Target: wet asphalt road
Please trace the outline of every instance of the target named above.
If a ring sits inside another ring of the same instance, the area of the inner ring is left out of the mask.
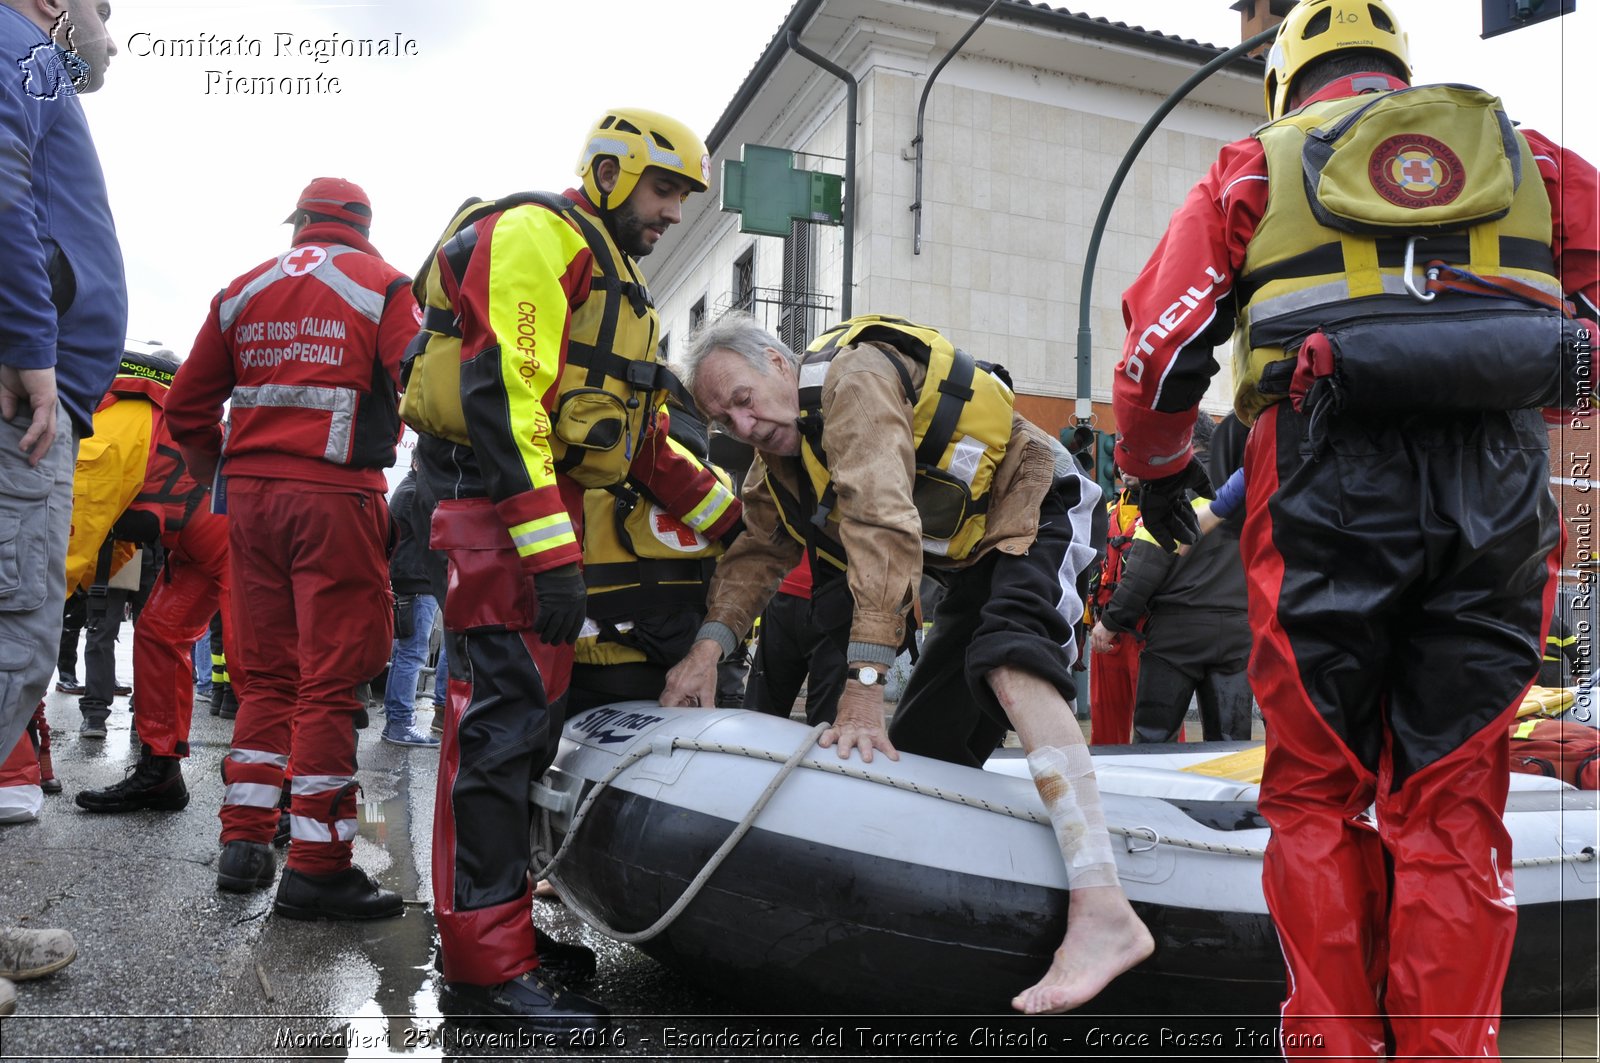
[[[452,1060],[513,1058],[873,1058],[889,1052],[882,1041],[860,1041],[896,1027],[891,1019],[792,1018],[784,1022],[751,1014],[747,1004],[687,983],[636,949],[602,938],[557,904],[536,901],[538,924],[561,938],[584,941],[600,953],[599,975],[588,991],[618,1013],[612,1033],[588,1046],[562,1037],[522,1048],[440,1020],[428,867],[437,752],[383,745],[376,726],[361,733],[359,777],[363,790],[355,861],[409,901],[403,918],[368,923],[301,923],[270,917],[271,889],[238,896],[214,889],[222,761],[232,729],[198,703],[185,774],[192,800],[184,812],[89,815],[71,803],[75,791],[117,782],[136,758],[125,697],[117,699],[105,741],[79,739],[76,699],[52,692],[46,709],[55,734],[54,761],[66,792],[49,797],[38,823],[0,828],[0,924],[71,929],[80,945],[77,962],[57,975],[18,986],[19,1013],[0,1023],[0,1060],[156,1059],[247,1059]],[[1595,1019],[1510,1021],[1502,1041],[1507,1059],[1595,1058]],[[906,1029],[960,1034],[936,1054],[999,1057],[1169,1058],[1146,1049],[1089,1052],[1081,1042],[984,1049],[980,1035],[989,1018],[934,1020]],[[1043,1035],[1086,1028],[1083,1020],[1012,1022],[1006,1029]],[[722,1030],[793,1047],[718,1048]],[[769,1001],[761,1011],[805,1014],[805,1001]],[[119,647],[119,676],[131,675],[127,636]]]
[[[19,986],[19,1014],[0,1023],[0,1058],[8,1060],[112,1058],[317,1059],[476,1059],[497,1042],[466,1043],[440,1020],[428,867],[437,752],[382,744],[376,726],[361,733],[359,780],[363,789],[355,861],[408,900],[404,917],[368,923],[302,923],[270,917],[271,889],[241,896],[215,890],[221,759],[227,751],[232,727],[197,705],[185,775],[191,804],[179,813],[86,814],[71,802],[75,791],[116,783],[138,756],[125,698],[118,698],[103,742],[78,737],[76,698],[52,692],[47,698],[55,766],[66,792],[48,798],[38,822],[0,828],[0,923],[72,930],[81,950],[74,964],[58,975]],[[582,939],[601,953],[600,974],[591,992],[621,1011],[693,1016],[739,1008],[689,988],[643,954],[590,932],[558,905],[539,901],[541,924],[564,939]],[[653,1019],[620,1023],[599,1055],[651,1055]],[[131,673],[125,646],[119,645],[122,677]],[[439,1048],[446,1039],[464,1050],[448,1053]]]

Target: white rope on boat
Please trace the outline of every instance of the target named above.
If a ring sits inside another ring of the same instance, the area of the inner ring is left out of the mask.
[[[1264,849],[1224,845],[1186,839],[1166,837],[1148,827],[1132,827],[1108,826],[1108,832],[1113,835],[1145,841],[1149,844],[1136,849],[1130,845],[1127,851],[1134,852],[1146,851],[1159,845],[1167,845],[1216,854],[1238,856],[1259,859],[1264,858]],[[1556,856],[1531,857],[1512,860],[1512,868],[1517,869],[1556,865],[1564,863],[1587,863],[1596,860],[1596,851],[1592,848],[1586,848],[1578,852]]]
[[[897,789],[1006,815],[1013,818],[1047,825],[1051,822],[1045,812],[1025,808],[1019,808],[919,783],[913,780],[884,776],[857,765],[855,761],[834,759],[808,760],[801,763],[802,767],[887,786]],[[731,754],[771,761],[783,760],[782,756],[766,750],[690,739],[674,739],[674,747]]]
[[[649,927],[635,932],[617,932],[580,902],[569,896],[563,896],[564,903],[592,926],[618,941],[634,944],[650,940],[668,927],[698,894],[709,879],[752,827],[756,819],[782,784],[831,724],[819,723],[810,730],[803,741],[786,759],[740,822],[706,863],[673,905]],[[577,835],[579,824],[600,792],[633,763],[650,754],[655,746],[645,744],[625,757],[594,786],[577,813],[555,857],[534,876],[535,880],[548,878],[567,851],[571,842]],[[670,748],[700,748],[692,740],[674,739]],[[776,761],[776,755],[762,758]]]
[[[1546,857],[1533,857],[1513,860],[1512,865],[1513,869],[1555,865],[1569,862],[1576,863],[1588,863],[1596,860],[1596,850],[1591,847],[1587,847],[1577,853]]]
[[[592,926],[618,941],[637,944],[659,935],[684,910],[748,831],[774,794],[797,766],[848,777],[1048,826],[1050,822],[1044,812],[1012,806],[872,772],[852,761],[802,760],[830,725],[822,722],[811,729],[797,749],[786,757],[768,750],[674,736],[668,749],[722,753],[783,764],[746,814],[672,906],[652,925],[638,932],[617,932],[575,898],[564,896],[565,904]],[[1128,852],[1142,852],[1162,845],[1221,855],[1263,859],[1265,850],[1165,836],[1150,827],[1108,826],[1108,833],[1126,839]],[[550,877],[567,852],[592,804],[623,772],[661,747],[647,742],[624,756],[592,787],[576,813],[556,854],[534,876],[535,881]],[[1574,854],[1513,859],[1513,869],[1596,861],[1596,850],[1590,846]],[[1137,848],[1131,843],[1136,840],[1148,843]]]
[[[1217,854],[1259,859],[1264,857],[1264,850],[1257,848],[1227,845],[1184,839],[1167,837],[1148,827],[1126,827],[1107,825],[1108,833],[1128,839],[1138,839],[1150,843],[1138,848],[1128,845],[1128,852],[1143,852],[1161,845],[1166,845]]]

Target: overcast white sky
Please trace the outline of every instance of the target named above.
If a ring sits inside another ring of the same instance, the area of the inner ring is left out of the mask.
[[[583,135],[606,106],[632,104],[661,110],[708,132],[790,8],[790,0],[695,0],[677,5],[621,0],[583,6],[544,0],[394,0],[340,3],[293,0],[115,0],[110,29],[118,47],[104,90],[84,98],[108,183],[130,277],[131,336],[162,341],[185,355],[215,290],[286,245],[290,230],[279,224],[308,178],[321,175],[344,176],[364,186],[375,204],[374,243],[400,269],[414,272],[460,200],[526,189],[568,187]],[[1600,161],[1600,131],[1593,107],[1562,91],[1563,72],[1592,70],[1600,51],[1600,0],[1579,0],[1578,14],[1487,42],[1478,39],[1478,0],[1391,0],[1411,35],[1419,80],[1474,81],[1504,96],[1513,115]],[[1225,0],[1079,0],[1057,6],[1219,44],[1238,41],[1238,17]],[[274,56],[281,33],[300,39],[399,36],[415,40],[417,55],[397,58],[335,58],[324,64],[292,54]],[[208,69],[246,76],[337,76],[339,94],[268,97],[208,92]],[[152,42],[203,36],[260,39],[262,56],[156,56]]]

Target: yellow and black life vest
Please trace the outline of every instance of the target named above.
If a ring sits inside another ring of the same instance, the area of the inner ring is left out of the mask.
[[[586,491],[583,552],[585,581],[588,589],[587,618],[595,629],[591,635],[589,623],[577,646],[577,663],[604,665],[648,660],[648,655],[627,636],[635,624],[663,614],[704,613],[708,586],[717,560],[725,549],[720,541],[709,539],[671,514],[630,483]],[[730,491],[732,482],[721,469],[706,465]],[[670,438],[667,445],[687,455],[691,451]]]
[[[1236,296],[1241,306],[1234,361],[1235,409],[1246,424],[1289,392],[1297,350],[1308,335],[1330,324],[1357,319],[1408,318],[1408,324],[1479,311],[1489,318],[1513,316],[1507,328],[1527,329],[1514,318],[1519,309],[1559,315],[1563,295],[1553,267],[1550,203],[1527,142],[1512,126],[1497,98],[1470,86],[1430,85],[1313,103],[1255,131],[1265,151],[1270,193],[1265,214],[1248,246]]]
[[[920,517],[923,552],[957,561],[967,558],[984,538],[991,487],[1011,437],[1014,395],[1002,368],[976,360],[934,329],[887,315],[861,315],[848,320],[819,336],[799,363],[800,419],[803,505],[767,478],[786,530],[835,567],[847,567],[837,531],[834,490],[823,445],[822,387],[835,355],[846,347],[865,344],[891,348],[925,367],[927,376],[919,390],[903,363],[887,350],[882,353],[900,377],[907,402],[912,405],[915,476],[912,499]]]
[[[636,263],[618,248],[605,227],[569,199],[546,192],[518,193],[492,202],[468,200],[453,218],[437,246],[459,283],[478,240],[472,224],[488,215],[533,203],[566,219],[588,245],[593,257],[590,297],[572,313],[550,440],[556,469],[586,487],[603,487],[622,482],[647,421],[667,394],[687,402],[687,392],[666,367],[656,362],[660,322]],[[401,417],[416,430],[470,445],[460,395],[461,332],[456,310],[450,305],[435,267],[439,256],[436,252],[418,272],[412,288],[423,310],[423,327],[406,352],[402,370]]]

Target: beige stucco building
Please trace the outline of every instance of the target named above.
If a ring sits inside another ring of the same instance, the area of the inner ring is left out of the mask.
[[[852,311],[898,313],[945,330],[971,352],[1011,369],[1023,412],[1053,432],[1072,422],[1076,409],[1079,297],[1086,251],[1105,190],[1141,127],[1172,90],[1232,42],[1215,47],[1020,0],[1000,0],[922,97],[933,70],[991,5],[985,0],[798,0],[709,136],[715,177],[749,142],[794,150],[798,168],[845,172],[846,83],[790,47],[789,36],[852,76],[859,85],[854,189],[846,189],[847,210],[854,209]],[[683,225],[648,264],[670,357],[700,317],[734,307],[749,309],[796,348],[843,315],[845,229],[799,223],[789,238],[740,233],[740,215],[721,211],[716,191],[689,200]],[[1171,213],[1226,143],[1246,134],[1261,120],[1260,62],[1241,59],[1196,89],[1161,125],[1133,167],[1105,231],[1094,279],[1092,397],[1100,426],[1108,426],[1111,376],[1123,339],[1119,296],[1152,251]],[[1204,407],[1218,414],[1229,407],[1226,370],[1218,376]],[[917,199],[918,106],[923,110],[921,198]]]

